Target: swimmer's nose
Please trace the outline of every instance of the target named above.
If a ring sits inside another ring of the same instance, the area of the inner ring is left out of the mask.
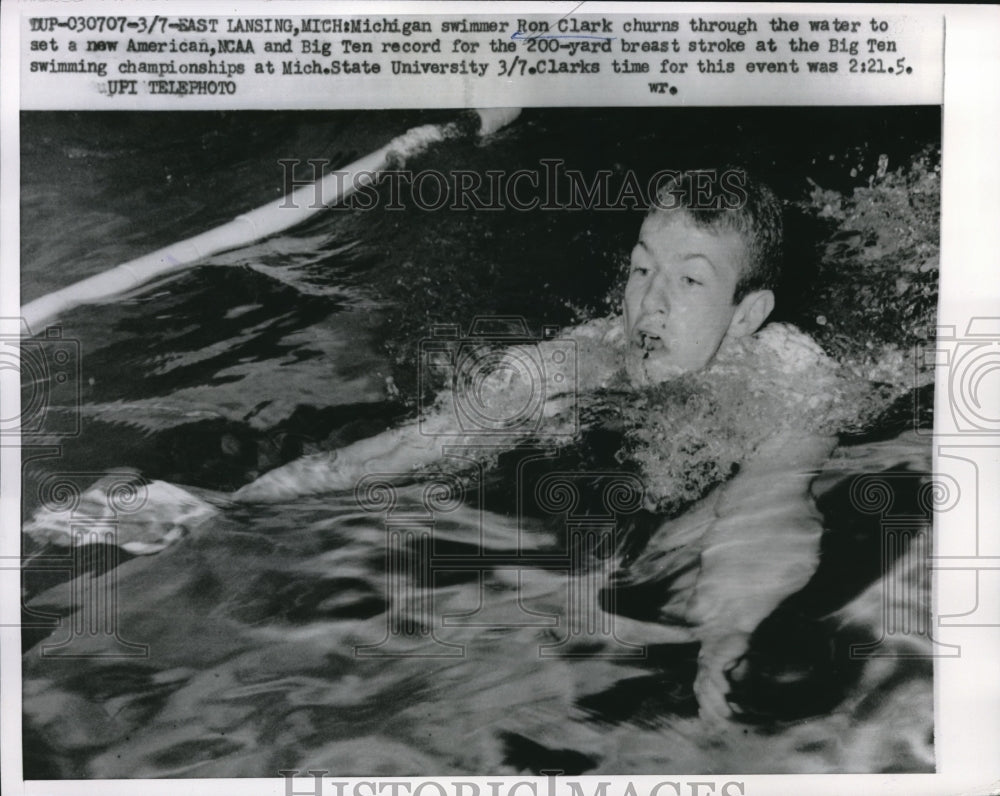
[[[657,315],[664,316],[668,315],[670,310],[667,287],[667,276],[659,273],[648,283],[646,291],[642,298],[641,307],[644,313],[648,315]]]

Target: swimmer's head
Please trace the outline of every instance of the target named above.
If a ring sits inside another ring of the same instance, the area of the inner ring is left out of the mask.
[[[773,310],[782,241],[781,205],[768,187],[752,181],[744,171],[729,170],[722,172],[686,172],[664,184],[641,227],[639,239],[631,254],[631,268],[622,305],[628,344],[627,371],[635,384],[655,384],[707,365],[725,341],[755,333]]]

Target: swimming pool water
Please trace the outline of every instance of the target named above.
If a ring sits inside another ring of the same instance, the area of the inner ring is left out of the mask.
[[[325,495],[266,506],[229,508],[163,553],[137,558],[96,545],[78,558],[88,572],[74,581],[41,565],[73,566],[64,549],[26,544],[24,658],[25,772],[29,778],[276,776],[280,769],[324,768],[342,776],[563,771],[567,773],[932,771],[931,641],[921,633],[889,636],[882,647],[911,655],[889,659],[851,657],[851,645],[879,642],[885,589],[898,581],[908,611],[929,612],[929,584],[916,554],[927,541],[919,533],[884,572],[878,516],[859,512],[848,497],[854,478],[879,473],[913,506],[930,470],[930,444],[897,420],[867,437],[846,438],[813,483],[827,532],[818,576],[759,629],[749,664],[736,675],[747,719],[719,729],[700,720],[692,691],[697,647],[667,627],[641,621],[652,594],[622,594],[618,633],[629,644],[647,645],[645,658],[597,633],[568,639],[563,617],[571,596],[593,586],[599,559],[547,567],[544,556],[565,561],[565,525],[558,516],[520,516],[511,482],[488,477],[483,497],[444,514],[434,530],[435,556],[532,557],[529,565],[440,569],[430,590],[435,639],[417,629],[403,641],[403,657],[359,657],[354,650],[379,644],[392,617],[386,577],[387,531],[381,514],[364,511],[351,494]],[[81,404],[53,410],[80,415],[82,433],[51,450],[25,449],[23,509],[27,518],[39,505],[38,487],[55,472],[87,483],[120,468],[195,488],[230,491],[280,463],[370,435],[414,413],[418,342],[436,321],[467,324],[475,313],[523,315],[534,327],[600,311],[642,212],[483,214],[335,210],[287,233],[227,254],[112,304],[78,308],[61,320],[64,335],[81,343]],[[174,240],[194,234],[281,194],[280,158],[324,157],[341,166],[415,124],[449,119],[449,112],[373,114],[25,114],[22,118],[22,302]],[[823,147],[915,148],[913,129],[935,130],[930,110],[839,113],[808,110],[793,120],[817,135],[792,135],[791,111],[670,113],[646,111],[527,111],[516,126],[486,145],[458,141],[431,150],[411,167],[513,168],[558,156],[579,168],[647,168],[668,153],[683,167],[737,148],[770,169],[783,196],[797,195],[800,174]],[[118,638],[102,634],[72,637],[73,659],[41,651],[65,638],[70,603],[114,585]],[[413,536],[398,553],[411,581],[420,582],[421,541]],[[638,513],[629,522],[628,543],[640,548],[651,520]],[[399,506],[418,510],[419,492],[402,491]]]

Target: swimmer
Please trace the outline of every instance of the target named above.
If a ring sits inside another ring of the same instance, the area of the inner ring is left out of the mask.
[[[666,184],[655,207],[647,214],[633,250],[621,316],[596,320],[568,332],[569,337],[588,346],[580,353],[576,392],[586,392],[607,387],[623,369],[634,388],[655,385],[707,366],[724,346],[758,332],[773,309],[782,234],[780,203],[767,187],[745,180],[741,190],[747,201],[740,208],[709,210],[686,206],[672,208],[678,198],[711,206],[731,201],[734,194],[724,193],[721,179],[711,180],[714,193],[706,193],[706,184],[692,172]],[[452,413],[441,410],[412,423],[335,451],[303,458],[268,473],[234,493],[236,500],[254,502],[282,500],[300,495],[352,488],[359,478],[369,472],[404,472],[428,465],[440,457],[439,435],[456,435]],[[480,400],[517,403],[519,391],[538,390],[538,385],[513,382],[517,368],[498,368],[496,378],[476,394]],[[551,383],[544,385],[544,424],[540,435],[564,433],[564,411],[574,398]],[[538,343],[544,359],[546,349],[559,343],[544,341]],[[454,397],[441,396],[439,406]]]
[[[770,352],[789,342],[819,358],[824,357],[805,335],[784,325],[763,328],[774,307],[782,244],[781,206],[771,190],[738,171],[744,201],[736,209],[726,209],[733,195],[725,193],[723,180],[712,180],[709,189],[701,176],[691,172],[664,186],[660,199],[645,217],[632,253],[621,315],[584,324],[568,333],[578,344],[578,389],[582,392],[607,387],[623,369],[633,387],[647,387],[708,367],[722,354],[757,344]],[[808,493],[813,471],[826,459],[833,447],[833,438],[795,427],[781,430],[747,455],[738,475],[683,516],[667,520],[655,536],[665,545],[684,540],[699,559],[698,578],[686,599],[686,616],[701,647],[695,690],[703,717],[716,720],[730,716],[727,671],[735,667],[757,625],[785,598],[806,584],[817,566],[821,525]],[[304,458],[272,471],[234,493],[238,501],[283,500],[298,494],[351,488],[365,472],[403,472],[431,464],[440,457],[440,442],[433,433],[454,434],[452,414],[443,411],[424,418],[422,431],[414,422],[331,453]],[[549,432],[565,431],[565,410],[573,398],[546,384],[544,416]],[[499,402],[518,390],[537,386],[512,383],[509,369],[490,388]],[[622,578],[641,577],[643,567],[657,567],[657,544],[653,544]]]
[[[779,352],[789,333],[805,339],[799,347],[809,349],[809,338],[763,326],[774,308],[782,241],[781,206],[771,190],[737,171],[740,201],[735,208],[721,180],[703,180],[704,174],[686,173],[666,185],[643,222],[631,258],[621,315],[589,322],[568,332],[578,345],[577,391],[597,391],[623,379],[634,388],[650,387],[711,366],[748,348]],[[685,590],[683,618],[694,640],[701,642],[695,688],[701,714],[710,721],[730,717],[727,673],[746,651],[752,631],[785,598],[805,585],[817,566],[821,528],[808,492],[812,472],[825,460],[833,446],[831,438],[795,427],[782,429],[747,453],[737,475],[681,516],[666,520],[644,553],[620,574],[623,582],[655,576],[664,559],[661,549],[682,544],[698,562],[696,580]],[[231,495],[239,503],[282,501],[301,495],[351,489],[365,473],[414,472],[441,458],[441,434],[448,443],[476,443],[477,435],[456,439],[455,418],[442,404],[421,419],[334,451],[305,457],[273,470]],[[568,409],[575,397],[546,383],[541,436],[571,429]],[[485,400],[520,402],[519,393],[539,386],[517,382],[514,369],[501,369],[480,391]],[[663,619],[677,617],[664,607]]]

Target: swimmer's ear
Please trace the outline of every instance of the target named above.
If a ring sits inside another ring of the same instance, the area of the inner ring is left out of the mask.
[[[737,307],[730,324],[728,336],[737,338],[753,334],[764,324],[774,308],[775,302],[774,293],[770,290],[758,290],[750,293],[744,297]]]

